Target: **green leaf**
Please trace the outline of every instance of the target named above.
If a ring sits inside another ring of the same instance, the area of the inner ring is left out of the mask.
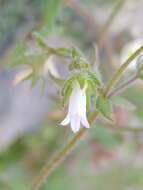
[[[96,102],[96,106],[97,110],[99,110],[102,115],[108,119],[110,119],[111,121],[112,115],[112,107],[110,101],[106,98],[102,96],[98,96]]]

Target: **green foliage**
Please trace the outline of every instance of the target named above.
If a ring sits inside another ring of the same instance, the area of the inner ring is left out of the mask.
[[[111,120],[112,118],[112,107],[109,99],[106,98],[102,96],[98,96],[96,102],[96,106],[97,110],[99,110],[102,115],[106,118]]]

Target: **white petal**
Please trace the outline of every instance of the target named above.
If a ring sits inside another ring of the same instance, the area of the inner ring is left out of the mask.
[[[78,132],[80,128],[80,117],[77,115],[75,115],[69,119],[71,119],[71,128],[74,133]]]
[[[62,120],[61,125],[63,125],[64,126],[69,124],[70,120],[69,115],[67,115],[63,121]]]
[[[79,107],[80,103],[81,92],[79,84],[77,83],[74,87],[70,97],[69,104],[69,114],[72,115],[76,115],[78,112]]]
[[[58,78],[60,77],[54,62],[53,57],[54,56],[50,56],[45,62],[44,67],[42,73],[45,77],[49,71],[53,76],[54,76]]]
[[[83,117],[82,116],[81,121],[82,125],[86,128],[89,128],[90,126],[88,121],[86,117],[87,116]]]
[[[79,105],[78,112],[81,117],[85,115],[86,115],[86,95],[84,90],[81,90],[81,93],[79,101],[80,102]]]

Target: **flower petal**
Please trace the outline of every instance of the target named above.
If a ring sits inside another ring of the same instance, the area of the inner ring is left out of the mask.
[[[82,124],[85,128],[89,128],[90,126],[88,121],[86,117],[87,116],[85,116],[81,118],[81,122]]]
[[[70,120],[69,115],[67,115],[63,121],[62,120],[61,125],[63,125],[64,126],[69,124]]]
[[[75,115],[70,118],[71,120],[71,128],[74,133],[78,132],[80,128],[80,117],[77,115]]]

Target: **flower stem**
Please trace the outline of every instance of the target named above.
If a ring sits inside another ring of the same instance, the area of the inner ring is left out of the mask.
[[[47,164],[41,172],[37,179],[36,180],[32,188],[32,190],[39,190],[40,187],[44,182],[49,175],[55,168],[57,166],[63,161],[72,150],[74,146],[80,139],[85,133],[87,130],[86,128],[82,128],[65,146],[52,160],[51,162]],[[113,77],[109,83],[105,91],[105,96],[109,95],[108,96],[108,98],[109,98],[117,94],[123,89],[124,89],[128,86],[132,84],[137,78],[137,76],[135,76],[114,90],[108,95],[108,93],[111,89],[115,82],[119,78],[122,73],[126,68],[127,66],[127,62],[129,66],[129,64],[133,59],[133,57],[137,56],[137,52],[139,53],[140,51],[136,51],[119,69]],[[88,119],[90,124],[92,124],[94,122],[98,115],[98,111],[96,111],[89,115],[89,119]]]
[[[134,83],[132,82],[135,82],[138,78],[138,76],[136,75],[134,76],[128,80],[124,83],[120,85],[112,91],[109,93],[108,98],[113,97],[111,96],[115,96],[115,95],[120,93],[126,89],[132,84]]]
[[[65,146],[52,160],[51,163],[49,163],[45,166],[36,180],[32,188],[32,190],[38,190],[44,182],[49,175],[55,168],[57,166],[64,160],[69,153],[71,153],[72,149],[79,139],[84,135],[87,130],[86,128],[82,128],[66,145]],[[89,116],[89,123],[91,124],[96,118],[98,114],[97,110],[96,112],[95,112]]]
[[[82,128],[65,146],[52,160],[50,163],[51,164],[46,165],[36,180],[33,186],[32,185],[32,190],[39,190],[41,186],[44,182],[45,180],[49,175],[55,168],[57,166],[63,161],[72,150],[74,146],[80,139],[85,133],[87,130],[86,128]],[[104,96],[107,97],[110,92],[110,91],[114,85],[118,80],[122,74],[134,58],[138,56],[143,50],[143,46],[141,46],[137,51],[130,56],[127,60],[119,69],[113,76],[111,80],[107,86],[106,90],[105,88]],[[89,116],[89,121],[91,125],[94,122],[98,115],[98,111],[96,111]],[[112,91],[113,95],[115,94]],[[111,98],[111,95],[110,96]]]
[[[139,47],[127,60],[128,61],[124,61],[126,62],[121,65],[121,66],[113,76],[112,78],[109,82],[109,84],[108,84],[104,94],[104,96],[108,96],[108,94],[114,85],[119,79],[120,77],[132,61],[143,51],[143,46]]]

